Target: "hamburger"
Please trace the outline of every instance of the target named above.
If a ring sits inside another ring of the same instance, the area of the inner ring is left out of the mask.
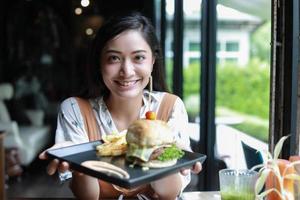
[[[155,168],[161,168],[170,166],[175,165],[178,159],[184,155],[184,152],[176,146],[174,138],[170,128],[165,122],[160,120],[156,120],[140,119],[132,123],[127,130],[126,139],[128,147],[126,155],[126,159],[130,162],[144,167]]]

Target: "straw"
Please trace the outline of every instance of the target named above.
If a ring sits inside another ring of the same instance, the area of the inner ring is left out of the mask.
[[[149,111],[150,111],[151,97],[152,92],[153,88],[152,76],[150,76],[149,79],[149,96],[148,101]]]

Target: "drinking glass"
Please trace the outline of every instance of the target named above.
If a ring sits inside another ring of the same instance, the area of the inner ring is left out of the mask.
[[[258,177],[258,172],[246,169],[244,170],[228,169],[224,169],[219,171],[220,189],[221,195],[221,199],[224,200],[255,200],[255,193],[254,189],[255,187],[255,183]]]

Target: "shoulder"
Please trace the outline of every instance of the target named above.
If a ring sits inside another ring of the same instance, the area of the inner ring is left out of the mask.
[[[181,100],[180,97],[179,97],[176,95],[171,93],[165,92],[163,92],[164,94],[165,99],[166,97],[176,99],[174,100],[179,100],[177,99]]]
[[[86,103],[86,102],[89,103],[90,101],[90,99],[85,99],[77,97],[70,97],[66,99],[61,103],[60,108],[63,111],[74,110],[78,110],[79,108],[79,104]]]
[[[92,99],[87,99],[79,97],[70,97],[62,101],[61,106],[66,107],[66,106],[68,107],[69,106],[78,105],[78,101],[80,101],[89,102],[91,105],[96,104],[102,99],[98,98]]]
[[[60,106],[62,110],[63,109],[73,107],[73,106],[78,104],[75,97],[70,97],[62,101],[62,102]]]
[[[167,97],[168,98],[180,99],[179,97],[174,94],[166,92],[157,91],[153,91],[151,94],[151,96],[155,99],[159,101],[161,101],[165,98]],[[144,93],[145,96],[148,96],[149,95],[149,91],[146,90]]]
[[[157,91],[153,91],[152,93],[152,97],[160,103],[163,101],[169,102],[173,102],[174,106],[184,107],[184,104],[181,98],[178,96],[174,94],[166,92]],[[148,93],[150,92],[146,91],[145,90],[144,95],[148,95]]]
[[[163,100],[169,102],[174,102],[174,106],[178,106],[182,107],[183,106],[184,108],[184,104],[181,98],[178,96],[174,94],[166,92],[161,92],[163,93],[163,97],[161,99],[162,102]]]
[[[103,100],[101,99],[103,98],[88,99],[76,97],[69,97],[62,102],[60,106],[60,110],[63,112],[72,112],[79,113],[78,110],[79,112],[82,108],[85,109],[86,109],[87,106],[90,105],[92,109],[97,110],[99,110],[99,106]]]

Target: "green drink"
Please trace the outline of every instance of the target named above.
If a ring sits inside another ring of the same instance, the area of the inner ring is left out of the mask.
[[[225,192],[221,192],[221,199],[224,200],[255,200],[255,196],[254,193],[246,192],[242,192],[238,193],[231,191],[223,191]]]
[[[255,183],[258,177],[258,173],[256,171],[246,170],[245,170],[224,169],[219,172],[220,184],[221,199],[224,200],[255,200],[255,194],[254,189]]]

